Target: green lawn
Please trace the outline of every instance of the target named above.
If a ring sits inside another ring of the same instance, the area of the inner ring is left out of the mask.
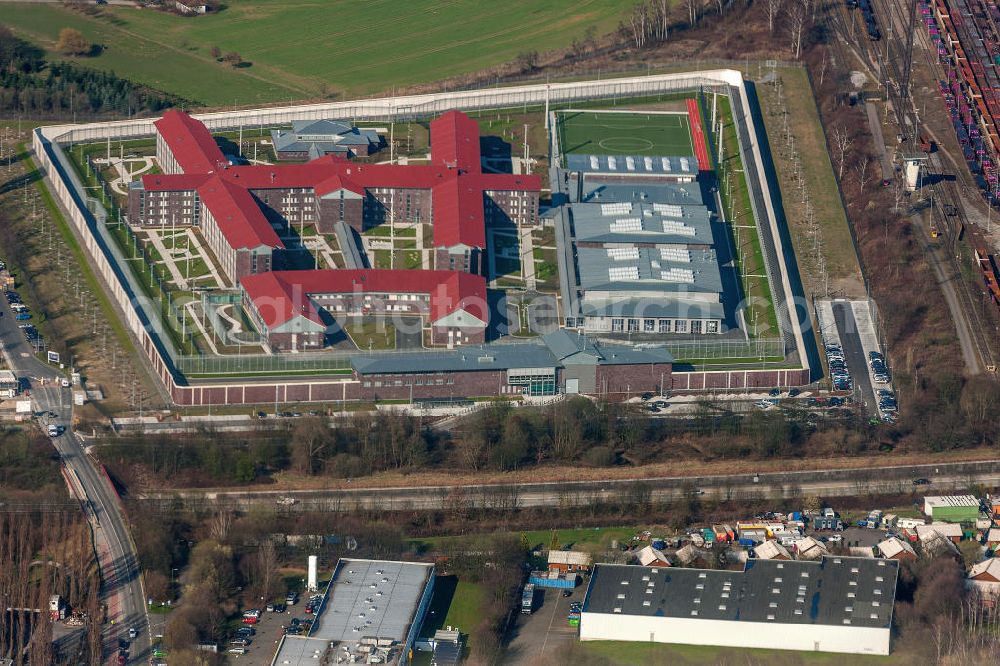
[[[345,331],[357,347],[362,350],[379,350],[394,349],[396,338],[394,326],[390,323],[377,321],[373,318],[354,318],[344,329]]]
[[[438,576],[435,581],[435,587],[429,610],[434,612],[426,615],[421,630],[421,637],[431,637],[436,630],[449,625],[458,629],[467,637],[473,628],[478,625],[486,591],[481,584],[460,581],[454,576]]]
[[[891,657],[852,655],[845,659],[845,655],[760,649],[730,648],[622,641],[581,641],[578,647],[583,653],[602,657],[614,664],[625,666],[640,664],[683,666],[722,663],[752,663],[809,664],[834,665],[845,664],[868,665],[901,663]]]
[[[20,35],[51,50],[62,27],[75,27],[105,50],[100,55],[86,60],[86,65],[105,70],[204,105],[222,106],[327,96],[363,94],[455,76],[515,60],[522,51],[564,48],[593,26],[600,35],[614,30],[627,8],[618,0],[509,0],[505,2],[417,0],[402,2],[395,0],[299,0],[294,3],[271,0],[235,0],[219,13],[191,18],[129,7],[103,7],[89,15],[56,5],[4,4],[2,20]],[[250,66],[236,69],[211,57],[212,46],[239,53]]]
[[[686,114],[612,113],[564,112],[559,114],[560,143],[563,154],[576,153],[610,155],[652,155],[685,156],[694,155],[689,120]]]

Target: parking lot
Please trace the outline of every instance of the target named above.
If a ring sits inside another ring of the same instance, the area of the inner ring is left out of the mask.
[[[533,663],[543,654],[553,654],[568,642],[577,640],[578,628],[567,625],[567,617],[571,603],[575,601],[582,603],[586,591],[587,579],[582,584],[575,589],[570,597],[563,597],[561,590],[554,589],[544,590],[540,588],[536,591],[535,603],[536,611],[530,615],[519,615],[506,653],[504,663],[525,665]]]
[[[272,662],[278,642],[283,634],[283,627],[288,626],[293,618],[301,619],[308,616],[304,613],[305,605],[304,601],[300,600],[297,604],[288,607],[285,613],[268,612],[263,609],[257,624],[252,625],[256,631],[255,635],[251,637],[251,642],[244,655],[228,654],[229,659],[245,666],[269,666]],[[229,638],[226,645],[220,645],[220,651],[226,651],[232,646],[228,644]]]

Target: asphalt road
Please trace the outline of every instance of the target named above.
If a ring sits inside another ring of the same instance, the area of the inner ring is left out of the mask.
[[[100,562],[103,581],[102,599],[108,610],[103,638],[105,659],[112,660],[120,638],[127,638],[127,627],[135,627],[139,632],[128,663],[142,663],[149,660],[150,648],[144,595],[138,574],[137,557],[120,509],[118,497],[106,476],[85,453],[85,445],[72,430],[72,390],[61,385],[65,375],[57,369],[37,359],[23,336],[5,298],[0,298],[0,343],[16,375],[27,381],[34,410],[46,414],[37,420],[43,430],[50,424],[62,426],[65,431],[52,441],[70,477],[79,484],[78,490],[86,499],[84,506],[94,534],[95,549],[102,556]]]
[[[877,414],[877,402],[868,371],[868,361],[858,333],[858,328],[850,302],[833,301],[832,308],[846,362],[855,387],[859,391],[866,408],[869,412]]]

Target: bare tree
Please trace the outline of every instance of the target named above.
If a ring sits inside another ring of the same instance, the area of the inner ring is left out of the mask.
[[[868,172],[868,168],[870,164],[870,158],[868,155],[864,155],[859,161],[855,168],[858,178],[860,190],[860,193],[863,194],[866,184],[870,178],[870,174]]]
[[[842,180],[846,159],[846,153],[852,147],[853,141],[845,127],[835,127],[832,133],[832,138],[838,165],[838,180]]]
[[[820,63],[819,70],[819,86],[822,87],[824,82],[825,74],[829,66],[830,62],[828,50],[824,49],[822,58]]]
[[[782,8],[784,0],[765,0],[763,5],[767,18],[769,31],[773,34],[774,32],[776,20]]]
[[[213,515],[209,525],[211,538],[221,543],[226,541],[233,521],[233,513],[226,509],[222,509]]]
[[[789,28],[793,52],[796,59],[800,58],[802,41],[807,22],[806,10],[801,4],[797,4],[791,13],[789,21]]]
[[[689,25],[693,27],[697,25],[700,1],[698,0],[687,0],[688,20]]]

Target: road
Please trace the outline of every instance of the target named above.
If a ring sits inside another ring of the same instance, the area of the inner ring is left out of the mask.
[[[857,390],[860,394],[864,405],[871,413],[877,413],[877,402],[868,372],[868,361],[858,333],[858,326],[850,302],[844,301],[835,301],[832,306],[833,313],[849,372]]]
[[[107,608],[107,622],[103,634],[104,658],[111,659],[121,637],[127,637],[127,627],[136,627],[139,633],[132,651],[130,663],[141,663],[148,660],[150,649],[144,594],[139,576],[136,553],[120,509],[119,499],[107,476],[85,453],[85,445],[72,429],[72,393],[70,388],[60,385],[65,375],[57,369],[37,359],[24,338],[5,298],[0,298],[0,343],[11,367],[16,375],[28,381],[34,410],[47,414],[37,419],[43,430],[50,424],[64,426],[64,432],[52,441],[70,477],[80,483],[75,492],[87,499],[82,503],[92,527],[102,575],[102,600]]]
[[[138,499],[167,506],[186,505],[203,509],[216,506],[245,510],[262,506],[274,507],[279,511],[436,510],[452,506],[457,498],[471,508],[498,509],[581,506],[633,497],[657,501],[675,500],[697,490],[708,500],[743,500],[762,497],[787,498],[815,495],[822,497],[903,494],[914,491],[912,479],[929,478],[933,482],[921,490],[935,494],[966,489],[975,483],[990,488],[1000,484],[1000,459],[975,462],[867,467],[859,469],[836,469],[693,477],[668,477],[527,483],[503,485],[479,485],[327,489],[298,491],[282,490],[189,490],[139,494]],[[294,504],[276,504],[283,497],[294,498]]]

